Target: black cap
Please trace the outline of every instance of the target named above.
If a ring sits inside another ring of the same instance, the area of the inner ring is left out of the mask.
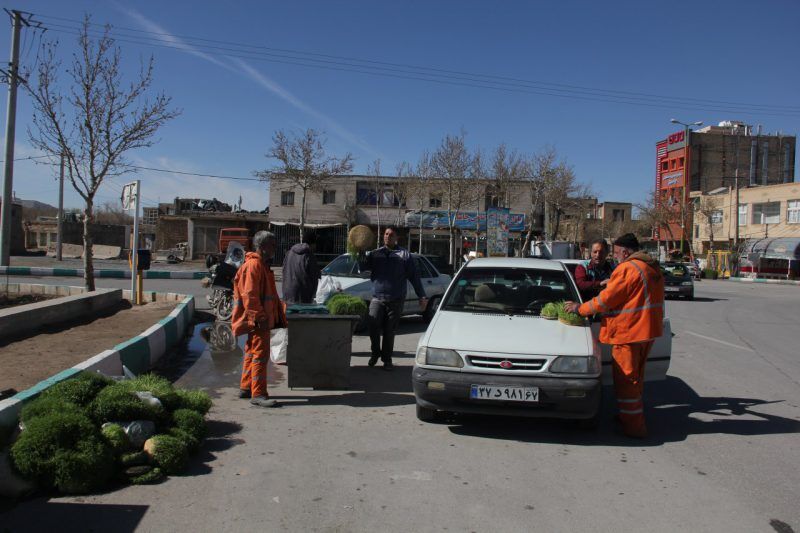
[[[637,238],[633,233],[628,233],[619,237],[615,240],[613,244],[621,247],[630,249],[635,251],[639,250],[639,243]]]

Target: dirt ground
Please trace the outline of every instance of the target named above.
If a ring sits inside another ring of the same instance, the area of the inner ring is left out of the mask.
[[[133,337],[139,334],[169,314],[175,307],[175,302],[159,302],[133,307],[126,300],[108,311],[90,322],[76,322],[48,328],[31,337],[0,342],[0,391],[11,388],[21,392],[40,381]]]

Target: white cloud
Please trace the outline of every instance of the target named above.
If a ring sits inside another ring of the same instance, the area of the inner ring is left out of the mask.
[[[299,110],[324,123],[327,129],[345,141],[375,157],[381,156],[366,143],[366,142],[330,117],[308,105],[285,88],[253,67],[245,61],[239,58],[225,57],[239,67],[234,69],[229,62],[224,62],[194,47],[134,10],[117,5],[117,7],[149,31],[161,34],[164,38],[177,47],[186,52],[227,70],[243,75],[288,103]]]

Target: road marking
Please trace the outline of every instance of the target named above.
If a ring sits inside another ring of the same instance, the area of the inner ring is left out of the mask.
[[[685,331],[685,333],[707,340],[715,342],[731,347],[750,352],[755,352],[751,348],[739,345],[734,344],[711,337],[690,331]]]

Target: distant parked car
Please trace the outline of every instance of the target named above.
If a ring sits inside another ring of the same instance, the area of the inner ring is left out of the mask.
[[[357,261],[348,254],[342,254],[332,261],[322,270],[322,277],[331,276],[337,290],[361,298],[368,304],[372,297],[372,284],[369,271],[362,271]],[[450,275],[442,274],[426,257],[411,253],[428,299],[428,306],[422,315],[426,322],[431,320],[451,279]],[[420,314],[419,300],[410,282],[408,282],[405,301],[402,315],[408,315]],[[320,294],[325,284],[320,283],[316,301],[321,304],[328,294]]]
[[[693,275],[688,264],[681,263],[662,263],[661,268],[665,278],[665,297],[683,297],[689,300],[694,300],[694,288]]]

